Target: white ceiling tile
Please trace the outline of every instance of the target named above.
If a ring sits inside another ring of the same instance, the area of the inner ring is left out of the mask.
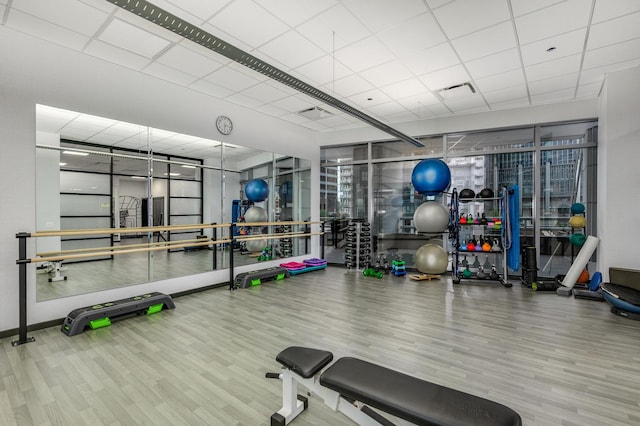
[[[470,77],[462,65],[459,65],[424,75],[419,78],[431,91],[435,91],[469,81]]]
[[[507,100],[509,101],[497,102],[491,105],[491,109],[496,110],[501,110],[517,108],[530,106],[531,104],[528,97],[522,97],[522,98]]]
[[[446,38],[431,13],[423,13],[408,20],[397,26],[381,32],[376,31],[377,37],[396,55],[402,57],[413,55],[417,52],[437,45],[446,41]]]
[[[101,40],[145,57],[151,58],[167,47],[171,43],[167,40],[142,30],[132,25],[117,19],[113,19],[98,38]]]
[[[592,25],[589,35],[589,39],[587,47],[589,50],[617,43],[623,40],[627,40],[640,37],[640,11],[632,14],[594,25]]]
[[[46,41],[56,43],[80,51],[89,39],[88,37],[54,24],[48,22],[16,10],[10,10],[6,22],[6,27],[25,33],[33,35]]]
[[[209,23],[231,35],[254,47],[258,47],[283,33],[289,29],[286,25],[252,1],[248,0],[235,0],[211,19]]]
[[[464,111],[472,109],[480,108],[489,109],[484,99],[480,95],[476,93],[468,96],[446,100],[444,102],[445,105],[455,112],[458,111]]]
[[[234,91],[241,91],[257,84],[263,80],[248,75],[247,73],[240,71],[237,67],[232,64],[217,70],[205,77],[205,80],[209,81],[215,84],[223,86]]]
[[[415,110],[418,112],[428,106],[440,103],[440,99],[433,94],[429,92],[424,92],[419,94],[413,95],[395,100],[406,108],[411,110]]]
[[[221,67],[222,63],[211,59],[184,47],[180,45],[175,45],[164,51],[156,60],[156,62],[185,72],[198,77],[202,77]]]
[[[600,81],[604,78],[605,74],[613,72],[627,69],[640,66],[640,58],[636,59],[612,64],[608,64],[604,66],[596,68],[590,69],[586,69],[582,71],[580,80],[580,84],[584,84],[589,83]]]
[[[406,109],[401,105],[394,101],[389,102],[373,106],[366,109],[373,114],[382,117],[391,114],[393,114],[404,111]]]
[[[411,72],[398,61],[391,61],[386,63],[361,72],[360,75],[377,87],[383,86],[400,81],[405,80],[413,76]]]
[[[340,79],[352,74],[352,71],[347,68],[342,64],[330,56],[328,55],[300,67],[295,70],[300,76],[299,78],[309,84],[323,85],[329,83],[334,80]]]
[[[513,48],[517,46],[516,40],[511,21],[507,21],[479,31],[452,40],[453,46],[463,61],[468,61],[499,52]]]
[[[264,83],[251,87],[241,93],[259,101],[262,103],[270,103],[285,98],[289,96],[286,92],[275,87],[274,83],[264,82]]]
[[[329,128],[323,124],[316,121],[305,121],[307,122],[298,123],[302,126],[311,130],[319,131],[326,130]]]
[[[534,1],[528,0],[510,0],[514,16],[516,17],[539,10],[561,2],[565,0],[538,0]]]
[[[396,113],[387,115],[384,117],[384,121],[391,124],[402,123],[415,120],[418,118],[414,112],[406,110],[408,111],[403,111]],[[426,118],[428,117],[423,117]]]
[[[299,124],[305,123],[310,121],[312,121],[307,118],[301,115],[296,112],[297,113],[291,113],[280,117],[280,118],[292,123]]]
[[[359,72],[394,59],[394,57],[389,50],[374,37],[368,37],[336,51],[335,56],[340,62],[353,71]]]
[[[544,93],[531,96],[531,101],[533,105],[539,104],[543,104],[551,102],[563,101],[570,100],[574,99],[575,88],[568,88],[563,90]]]
[[[287,111],[277,107],[271,104],[266,104],[255,108],[256,110],[275,117],[280,117],[289,113],[291,111]]]
[[[143,71],[148,74],[180,85],[187,86],[196,80],[195,76],[189,74],[156,62],[149,65]]]
[[[437,9],[433,12],[438,21],[442,26],[448,37],[452,39],[486,28],[510,19],[510,15],[506,0],[485,0],[481,1],[471,0],[457,0]]]
[[[597,98],[600,94],[603,85],[603,81],[599,81],[601,82],[596,82],[582,85],[578,86],[578,89],[576,94],[576,98]]]
[[[584,47],[586,32],[586,27],[580,29],[521,46],[523,62],[525,66],[543,62],[582,52]],[[556,48],[548,53],[546,50],[554,46]]]
[[[434,47],[424,50],[416,52],[413,55],[405,57],[402,60],[414,75],[420,75],[446,68],[459,64],[460,62],[456,53],[448,42],[446,42]]]
[[[380,88],[384,93],[392,99],[401,99],[406,97],[420,94],[429,92],[424,85],[419,79],[412,78],[410,79],[396,83]]]
[[[456,0],[426,0],[428,5],[431,9],[435,9],[442,6],[452,2]]]
[[[613,1],[596,1],[592,21],[594,24],[624,15],[640,11],[640,2],[637,0],[617,0]]]
[[[524,75],[521,69],[514,69],[506,72],[485,77],[481,79],[476,79],[475,83],[478,89],[484,93],[515,86],[524,86],[525,82]]]
[[[330,53],[354,42],[370,35],[370,33],[341,3],[337,5],[319,15],[315,18],[304,23],[296,28],[296,30],[328,53]]]
[[[229,96],[235,92],[225,87],[219,85],[203,79],[192,83],[189,87],[193,89],[203,93],[209,95],[219,98],[225,98]]]
[[[285,65],[288,69],[295,68],[319,58],[325,54],[322,50],[295,31],[289,31],[260,47],[259,51],[267,55]]]
[[[614,64],[640,58],[640,38],[636,38],[628,41],[600,48],[587,51],[584,58],[583,65],[583,69],[589,69],[607,65],[610,64]]]
[[[84,35],[91,36],[98,30],[104,21],[110,16],[102,11],[85,3],[75,0],[42,0],[38,1],[30,0],[13,0],[11,6],[16,9],[46,21]]]
[[[514,48],[478,59],[472,61],[466,62],[466,66],[469,72],[474,79],[477,79],[515,69],[519,69],[521,65],[519,53],[517,48]]]
[[[119,47],[98,40],[94,40],[84,49],[84,53],[133,69],[140,70],[146,66],[149,62],[149,59],[145,57]]]
[[[528,96],[525,84],[515,86],[491,91],[484,91],[482,92],[485,98],[489,104],[493,106],[493,104],[515,99],[519,99]]]
[[[113,145],[117,144],[123,140],[123,138],[116,135],[108,134],[104,132],[101,132],[97,134],[87,138],[85,141],[105,145]]]
[[[338,97],[348,97],[358,93],[365,92],[374,89],[372,85],[357,74],[353,74],[342,79],[337,80],[333,83],[324,86],[323,88],[327,93],[332,94],[334,90]]]
[[[113,15],[114,19],[124,22],[141,30],[147,33],[155,35],[163,39],[176,43],[183,39],[182,36],[157,25],[154,23],[146,20],[135,14],[129,12],[119,7],[115,7],[115,12]]]
[[[591,9],[591,2],[582,0],[567,0],[551,6],[515,19],[518,37],[521,44],[525,44],[544,39],[587,26]]]
[[[450,115],[451,111],[444,104],[440,103],[439,104],[435,104],[427,106],[427,109],[431,111],[433,115],[438,116]]]
[[[351,11],[353,15],[358,17],[362,23],[372,31],[377,32],[387,28],[393,27],[402,22],[416,15],[426,12],[427,8],[422,0],[404,0],[400,3],[384,0],[352,0],[343,3]]]
[[[468,106],[464,104],[456,105],[448,107],[455,113],[464,114],[468,114],[488,111],[490,110],[489,106],[485,104],[476,106]]]
[[[581,56],[581,54],[577,54],[550,61],[525,67],[526,76],[529,82],[566,74],[573,73],[579,71]]]
[[[227,0],[209,0],[205,1],[197,0],[174,0],[164,1],[154,0],[153,4],[164,9],[173,14],[193,24],[197,25],[208,19],[220,11],[223,7],[230,2]],[[166,6],[162,4],[166,2]],[[187,16],[184,15],[186,11]]]
[[[335,0],[260,0],[259,4],[272,14],[277,17],[288,25],[294,27],[312,18],[316,15],[335,5],[338,2]],[[200,2],[202,0],[191,0]]]
[[[350,104],[365,108],[383,103],[390,102],[392,99],[379,89],[374,89],[357,94],[348,98]]]
[[[346,119],[343,115],[333,115],[331,116],[323,119],[317,120],[317,123],[321,124],[328,127],[337,127],[345,125],[350,123],[350,121]]]
[[[292,112],[296,112],[304,110],[314,106],[316,101],[311,101],[308,97],[301,95],[296,95],[294,96],[290,96],[271,103],[271,105],[284,110]]]
[[[529,82],[529,86],[530,94],[533,95],[572,88],[574,89],[577,86],[578,72],[546,79]]]

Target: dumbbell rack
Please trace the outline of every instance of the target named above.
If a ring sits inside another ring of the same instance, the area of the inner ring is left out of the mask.
[[[292,247],[292,238],[287,237],[285,238],[280,238],[280,248],[282,253],[282,257],[291,257],[293,252]],[[291,233],[291,225],[282,225],[281,229],[283,233]]]
[[[350,222],[347,228],[346,236],[345,255],[345,264],[348,269],[365,269],[370,265],[371,259],[371,230],[369,222]]]

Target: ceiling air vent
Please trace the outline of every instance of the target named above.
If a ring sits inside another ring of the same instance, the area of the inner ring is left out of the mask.
[[[438,93],[442,98],[444,100],[461,98],[463,97],[472,95],[476,93],[476,91],[472,84],[468,82],[455,85],[445,88],[439,90]]]
[[[319,107],[313,107],[297,112],[301,115],[309,119],[314,120],[318,120],[329,117],[333,115],[332,113],[323,109]]]

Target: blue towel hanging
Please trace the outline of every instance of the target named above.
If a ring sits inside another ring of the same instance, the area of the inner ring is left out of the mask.
[[[513,271],[517,271],[520,266],[520,216],[519,193],[518,185],[513,185],[503,189],[502,204],[503,202],[503,230],[502,232],[504,247],[507,251],[507,266]]]

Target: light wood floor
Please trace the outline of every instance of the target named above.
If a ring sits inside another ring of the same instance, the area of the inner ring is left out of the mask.
[[[336,357],[349,355],[375,362],[424,379],[503,403],[520,413],[525,425],[640,425],[640,323],[612,315],[606,303],[564,298],[551,293],[535,293],[517,283],[510,290],[496,283],[465,282],[454,286],[449,279],[427,282],[387,276],[380,280],[336,267],[329,268],[244,290],[217,289],[175,299],[176,310],[116,322],[110,327],[67,338],[57,327],[30,333],[37,341],[13,348],[9,339],[0,340],[0,425],[267,425],[271,414],[281,406],[280,382],[263,378],[266,371],[279,371],[274,355],[291,344],[332,350]],[[310,407],[293,425],[347,425],[346,417],[333,412],[316,397],[310,399]]]

